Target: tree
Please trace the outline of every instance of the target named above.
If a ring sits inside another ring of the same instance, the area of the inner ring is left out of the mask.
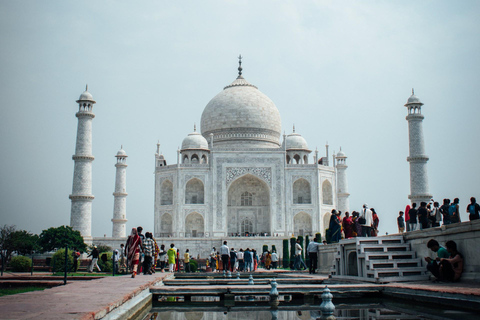
[[[10,258],[12,253],[14,252],[14,248],[12,240],[12,234],[16,231],[16,227],[14,225],[8,226],[9,225],[4,225],[4,226],[0,228],[0,247],[1,253],[4,257],[6,262],[8,262]]]
[[[56,249],[63,248],[67,245],[71,248],[77,248],[81,252],[85,252],[87,247],[79,231],[73,229],[69,226],[61,226],[56,228],[52,227],[46,230],[43,230],[40,236],[40,245],[43,251],[52,251]]]
[[[11,240],[13,244],[14,251],[15,251],[20,255],[26,255],[30,254],[41,249],[39,243],[39,236],[23,230],[20,231],[16,231],[11,234]]]

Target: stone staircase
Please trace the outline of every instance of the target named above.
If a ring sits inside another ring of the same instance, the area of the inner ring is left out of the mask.
[[[384,236],[380,237],[359,237],[354,239],[342,240],[337,246],[337,250],[331,271],[331,279],[345,279],[358,280],[379,283],[426,280],[428,279],[426,268],[422,264],[422,259],[416,256],[416,252],[412,251],[409,244],[405,243],[402,236]]]

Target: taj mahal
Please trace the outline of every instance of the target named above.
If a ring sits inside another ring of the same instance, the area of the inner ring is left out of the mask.
[[[322,157],[316,149],[312,154],[305,139],[294,128],[290,134],[282,134],[281,116],[273,101],[242,76],[242,60],[239,56],[238,77],[208,102],[202,113],[199,132],[194,125],[193,132],[183,139],[181,146],[177,152],[176,163],[168,164],[157,142],[154,173],[155,188],[154,205],[154,227],[154,238],[174,241],[180,249],[187,245],[205,253],[212,244],[220,246],[222,239],[233,237],[247,245],[253,241],[252,236],[262,236],[261,244],[273,244],[281,246],[282,239],[292,236],[313,235],[318,232],[325,236],[332,209],[349,212],[349,196],[347,178],[347,157],[342,150],[330,157],[328,143]],[[80,231],[87,243],[96,242],[116,246],[126,239],[127,208],[126,201],[128,195],[126,185],[127,153],[121,148],[116,155],[116,173],[111,238],[91,238],[92,172],[92,125],[94,100],[87,87],[78,100],[79,109],[76,115],[78,122],[74,172],[71,200],[71,227]],[[424,155],[421,103],[413,93],[407,102],[410,144],[411,192],[410,199],[429,198],[426,164],[428,157]]]
[[[206,105],[201,118],[201,132],[194,130],[183,141],[177,156],[177,163],[168,165],[157,147],[155,174],[155,237],[215,237],[257,235],[270,236],[305,235],[325,230],[333,208],[348,212],[348,197],[346,173],[346,155],[340,151],[336,156],[336,166],[329,166],[328,155],[319,159],[317,151],[312,155],[306,141],[295,129],[288,135],[281,135],[281,116],[273,101],[242,76],[241,59],[238,76]]]

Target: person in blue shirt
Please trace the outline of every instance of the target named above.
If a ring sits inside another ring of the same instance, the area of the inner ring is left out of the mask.
[[[438,279],[440,278],[440,274],[439,269],[440,265],[439,263],[441,258],[449,258],[450,256],[449,252],[444,247],[440,246],[438,242],[434,239],[430,239],[427,244],[427,247],[432,251],[437,253],[437,258],[433,259],[429,257],[424,258],[427,263],[427,270],[429,271]]]

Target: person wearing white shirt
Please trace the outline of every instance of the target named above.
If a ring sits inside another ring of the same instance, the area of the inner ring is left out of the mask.
[[[307,247],[307,252],[309,256],[309,272],[310,274],[314,274],[316,273],[318,258],[318,243],[314,241],[310,242],[308,246]]]
[[[222,246],[220,248],[220,253],[222,261],[223,269],[224,271],[228,270],[228,263],[230,255],[229,248],[227,245],[227,241],[224,241]]]

